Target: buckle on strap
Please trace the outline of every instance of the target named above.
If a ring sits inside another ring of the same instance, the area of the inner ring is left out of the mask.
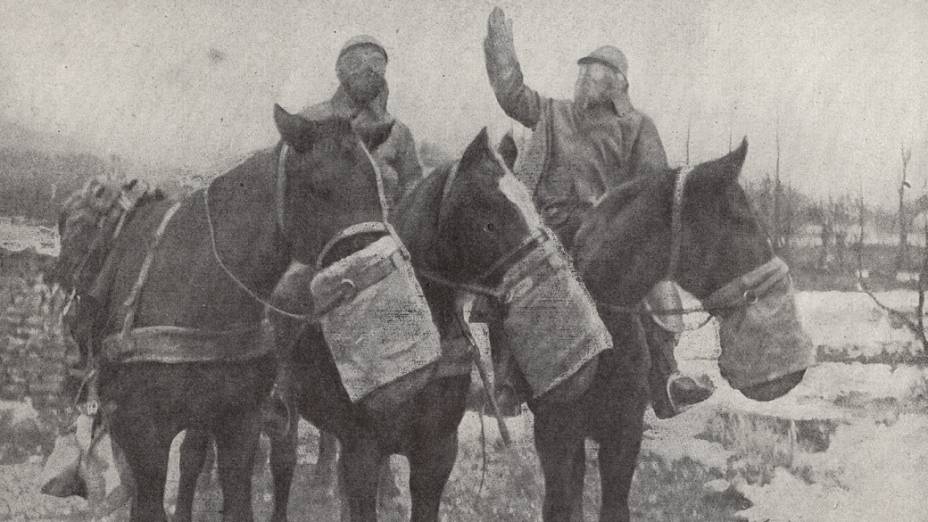
[[[751,271],[729,282],[702,301],[706,309],[713,310],[727,308],[742,304],[751,305],[755,303],[760,299],[776,284],[788,276],[788,265],[779,257],[775,256],[765,263]]]

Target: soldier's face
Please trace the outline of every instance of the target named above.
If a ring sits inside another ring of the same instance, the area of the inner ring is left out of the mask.
[[[616,83],[616,73],[606,65],[596,62],[580,64],[579,72],[575,88],[574,98],[576,103],[583,107],[605,102],[609,100]]]
[[[351,98],[358,102],[365,103],[373,99],[383,90],[385,83],[386,58],[375,46],[364,46],[353,47],[340,57],[337,63],[337,76]]]

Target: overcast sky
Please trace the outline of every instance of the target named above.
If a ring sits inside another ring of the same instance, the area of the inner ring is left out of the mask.
[[[334,64],[337,51],[345,39],[361,31],[380,37],[389,52],[390,111],[410,126],[417,138],[432,140],[457,152],[486,124],[497,137],[513,126],[496,105],[484,72],[482,42],[493,1],[363,2],[336,1],[216,2],[28,2],[0,0],[0,117],[40,129],[73,135],[99,149],[150,162],[155,161],[203,169],[275,141],[271,109],[274,101],[293,111],[330,96],[336,86]],[[928,9],[923,2],[744,1],[580,2],[499,1],[514,22],[515,42],[529,84],[550,97],[570,97],[576,74],[576,59],[605,42],[621,47],[629,58],[632,101],[656,121],[672,162],[684,161],[687,122],[691,122],[691,160],[701,161],[726,153],[731,131],[736,142],[746,134],[751,144],[746,173],[754,179],[774,169],[775,129],[779,120],[783,176],[802,189],[824,197],[862,190],[872,202],[891,203],[900,171],[900,144],[913,148],[911,170],[916,191],[921,191],[928,174]]]

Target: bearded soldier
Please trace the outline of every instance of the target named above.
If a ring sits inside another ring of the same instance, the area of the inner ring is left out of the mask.
[[[499,8],[495,8],[488,19],[488,34],[484,42],[487,74],[498,103],[507,115],[534,131],[516,174],[534,193],[534,201],[545,222],[569,251],[587,210],[593,207],[606,191],[638,176],[644,176],[665,171],[668,167],[665,152],[655,124],[648,116],[635,109],[629,100],[628,65],[624,53],[612,46],[602,46],[578,61],[579,71],[573,100],[556,100],[545,97],[525,84],[513,43],[512,23]],[[687,407],[709,397],[712,391],[678,372],[673,352],[682,324],[678,316],[655,316],[645,321],[651,362],[649,377],[652,405],[659,418],[672,417]],[[646,306],[664,309],[678,307],[679,297],[674,286],[666,284],[655,288],[646,300]]]
[[[356,131],[361,131],[388,123],[394,124],[389,137],[372,154],[382,174],[388,208],[394,208],[422,176],[422,170],[416,151],[414,139],[410,130],[387,111],[388,89],[385,74],[388,57],[387,52],[377,39],[367,35],[359,35],[348,40],[340,50],[336,63],[336,73],[340,84],[334,95],[328,100],[305,108],[301,113],[305,118],[316,120],[336,115],[349,119]]]

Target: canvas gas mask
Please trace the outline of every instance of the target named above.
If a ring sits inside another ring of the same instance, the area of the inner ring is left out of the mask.
[[[765,264],[724,286],[702,302],[705,308],[718,310],[721,353],[719,364],[722,376],[735,388],[739,389],[773,380],[787,374],[804,369],[814,364],[814,346],[799,322],[793,289],[787,266],[779,257],[775,257]]]
[[[582,366],[603,351],[612,347],[612,339],[596,310],[596,305],[572,268],[563,249],[547,228],[540,228],[505,253],[481,274],[467,282],[457,281],[438,272],[419,270],[419,274],[435,282],[462,292],[480,296],[472,320],[479,322],[485,320],[502,325],[508,349],[531,387],[532,397],[539,397],[578,372]],[[447,198],[457,170],[456,166],[447,177],[442,198]],[[497,284],[486,284],[491,275],[502,274]],[[444,212],[440,212],[439,223],[443,221]]]
[[[537,246],[508,270],[503,277],[504,303],[505,313],[502,324],[508,347],[531,389],[533,398],[538,398],[578,372],[584,365],[605,350],[612,347],[612,338],[598,314],[595,303],[573,269],[559,243],[543,235]]]
[[[376,47],[370,46],[358,46],[347,51],[337,60],[336,71],[339,81],[351,99],[358,104],[367,104],[379,95],[384,89],[386,85],[385,75],[386,65],[386,59]]]
[[[355,224],[339,232],[323,246],[313,266],[292,262],[275,289],[275,294],[298,303],[312,297],[312,314],[306,318],[319,324],[349,398],[354,402],[364,401],[374,409],[386,409],[412,395],[427,383],[427,375],[419,371],[440,357],[440,338],[423,292],[414,273],[408,253],[393,228],[387,221],[388,213],[381,172],[372,158],[383,220]],[[326,266],[324,264],[330,253],[345,241],[365,235],[381,236],[371,243]],[[285,160],[289,150],[285,144],[278,162],[278,194],[282,194],[286,184]],[[402,387],[387,387],[413,372],[421,377],[414,382],[404,381]],[[279,212],[278,219],[282,226],[286,218]]]

